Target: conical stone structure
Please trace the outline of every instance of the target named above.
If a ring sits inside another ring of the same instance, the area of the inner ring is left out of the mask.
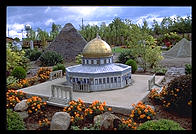
[[[55,51],[63,56],[64,60],[68,62],[73,61],[74,61],[76,56],[80,53],[81,53],[84,47],[87,43],[87,42],[74,27],[71,23],[67,23],[60,32],[50,45],[45,49],[45,53],[47,51]]]
[[[165,55],[166,56],[172,57],[179,58],[191,57],[192,55],[192,42],[187,40],[187,39],[184,38],[177,43],[176,44],[176,45],[166,52]]]

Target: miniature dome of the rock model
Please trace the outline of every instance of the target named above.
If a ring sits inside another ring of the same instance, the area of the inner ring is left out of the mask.
[[[97,58],[108,57],[112,56],[112,51],[110,46],[97,35],[97,37],[89,42],[90,43],[87,43],[83,50],[83,54],[82,52],[84,58]]]

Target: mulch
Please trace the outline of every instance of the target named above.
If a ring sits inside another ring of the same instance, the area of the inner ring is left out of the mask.
[[[181,125],[181,127],[185,128],[187,130],[192,130],[192,117],[183,117],[175,113],[169,112],[163,109],[162,106],[153,104],[148,98],[149,97],[145,97],[142,101],[145,103],[143,104],[148,104],[154,106],[155,108],[156,115],[154,119],[168,119],[173,120],[177,122]],[[40,119],[41,118],[36,115],[32,115],[25,119],[24,120],[27,130],[49,130],[49,128],[40,128],[38,122]],[[53,115],[57,112],[62,112],[63,110],[63,108],[47,105],[44,111],[43,110],[43,115],[48,118],[49,121],[51,121]],[[173,78],[165,77],[165,81],[162,82],[161,85],[164,85],[168,83]],[[128,118],[128,115],[126,115],[118,113],[113,113],[116,115],[121,118]],[[146,72],[136,72],[136,74],[152,74],[152,73],[148,71]],[[31,77],[30,73],[28,76]],[[84,126],[86,126],[85,123]]]
[[[192,130],[192,117],[183,117],[174,113],[169,112],[164,110],[160,105],[154,105],[147,97],[142,100],[145,104],[153,105],[155,108],[155,110],[156,114],[154,119],[168,119],[173,120],[179,123],[181,126],[182,127],[187,130]],[[24,120],[27,130],[49,130],[49,128],[40,128],[38,121],[42,118],[47,117],[50,122],[51,120],[53,115],[57,112],[62,112],[63,110],[63,108],[58,107],[49,105],[48,104],[43,112],[43,117],[39,116],[39,117],[36,115],[32,115],[25,119]],[[128,117],[128,115],[124,114],[116,113],[112,113],[119,117],[127,119]],[[89,124],[89,123],[87,124],[83,124],[84,126],[88,126]]]

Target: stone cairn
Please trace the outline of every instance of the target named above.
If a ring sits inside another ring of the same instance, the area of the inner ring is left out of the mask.
[[[60,32],[50,45],[44,50],[44,53],[48,51],[54,51],[58,53],[63,56],[64,60],[68,62],[74,61],[76,56],[80,53],[81,53],[84,47],[87,43],[87,42],[81,35],[74,27],[71,23],[67,23]],[[37,63],[39,63],[39,59],[38,58]]]

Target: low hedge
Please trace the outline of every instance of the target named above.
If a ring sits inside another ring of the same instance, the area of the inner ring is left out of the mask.
[[[177,122],[171,120],[163,119],[158,119],[160,120],[155,120],[147,121],[139,126],[137,129],[138,130],[186,130],[180,126]]]
[[[25,130],[26,129],[25,126],[24,121],[20,118],[19,114],[15,112],[10,109],[7,109],[7,130]]]

